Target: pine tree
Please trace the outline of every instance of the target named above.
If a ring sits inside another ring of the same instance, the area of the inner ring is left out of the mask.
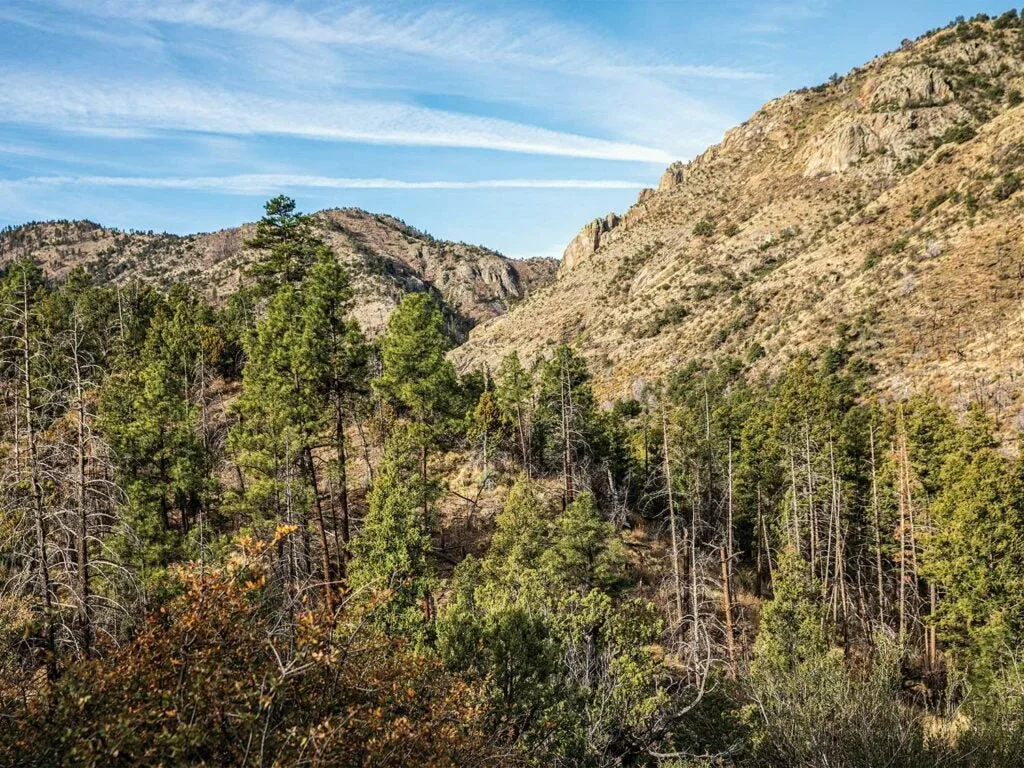
[[[450,402],[456,387],[455,369],[445,356],[451,344],[443,332],[444,325],[441,311],[426,294],[414,293],[406,295],[390,318],[386,332],[379,342],[382,367],[380,378],[373,383],[380,396],[390,401],[414,422],[427,428],[438,427],[450,414]]]
[[[411,434],[419,452],[419,475],[423,477],[421,507],[424,519],[428,518],[432,486],[428,481],[428,454],[452,417],[457,393],[457,380],[454,368],[445,356],[450,344],[443,332],[443,320],[440,310],[426,294],[407,294],[389,319],[387,330],[379,342],[382,368],[380,377],[372,383],[377,394],[412,422]]]
[[[129,518],[140,539],[141,549],[125,540],[125,557],[146,569],[150,583],[157,583],[164,567],[182,554],[186,535],[204,512],[216,490],[204,427],[210,360],[218,354],[218,341],[209,335],[204,306],[192,295],[180,294],[155,312],[138,362],[106,379],[101,393],[100,427],[115,452],[121,483],[129,497]]]
[[[294,199],[281,195],[270,199],[265,205],[265,213],[257,225],[255,235],[246,242],[246,247],[261,252],[261,258],[249,269],[249,275],[256,279],[257,296],[271,296],[283,285],[297,285],[303,278],[310,267],[329,250],[316,233],[314,217],[297,212]]]
[[[754,651],[754,660],[751,671],[756,680],[759,675],[767,679],[797,668],[806,663],[815,662],[828,652],[829,644],[824,630],[825,618],[820,600],[820,587],[811,577],[808,565],[791,550],[780,555],[775,575],[773,599],[764,607]]]
[[[942,597],[935,618],[940,638],[958,655],[980,663],[983,670],[989,672],[998,666],[1002,654],[1016,642],[1024,628],[1024,470],[1021,465],[989,448],[970,448],[949,459],[943,471],[944,486],[931,507],[932,530],[923,536],[920,568],[940,589]]]
[[[662,630],[653,606],[645,601],[623,599],[620,593],[626,565],[623,551],[611,525],[602,520],[590,494],[583,494],[554,520],[540,498],[537,486],[522,475],[509,493],[488,552],[481,562],[469,557],[455,571],[452,598],[438,622],[438,643],[449,665],[481,674],[497,707],[498,725],[507,728],[506,738],[536,759],[555,764],[587,765],[636,757],[661,733],[668,698],[655,682],[659,663],[649,649]]]
[[[530,425],[530,416],[532,409],[532,383],[529,375],[522,365],[517,352],[513,351],[503,359],[496,376],[495,391],[495,401],[503,420],[512,427],[519,450],[522,470],[529,476],[531,472],[529,447],[531,442]]]
[[[604,519],[591,494],[587,493],[576,498],[557,519],[552,534],[551,544],[540,559],[548,584],[561,586],[567,592],[589,593],[593,588],[613,593],[621,585],[625,572],[625,553],[611,523]]]
[[[238,420],[229,437],[230,449],[245,481],[241,509],[259,528],[267,532],[277,531],[278,566],[285,602],[290,605],[297,595],[298,585],[313,572],[309,525],[314,498],[309,451],[312,437],[322,429],[325,413],[312,390],[302,353],[302,325],[300,296],[292,285],[284,285],[272,297],[262,318],[249,338],[242,393],[233,407]],[[330,593],[330,575],[321,574],[325,596]]]
[[[373,613],[380,627],[390,634],[404,635],[420,640],[426,637],[433,614],[433,592],[436,582],[428,556],[431,548],[429,521],[423,519],[420,507],[424,480],[412,449],[413,439],[407,430],[400,429],[393,433],[388,442],[369,501],[369,508],[358,535],[353,542],[353,557],[350,564],[349,576],[352,593],[372,596]]]
[[[562,475],[563,508],[573,501],[584,469],[581,465],[587,456],[587,450],[593,442],[593,429],[595,421],[596,403],[589,381],[590,377],[584,360],[567,346],[562,345],[556,348],[551,358],[540,364],[535,436],[540,445],[539,454],[547,468],[559,467]]]
[[[357,418],[361,406],[368,395],[369,347],[357,322],[350,317],[352,306],[352,291],[347,273],[331,252],[323,252],[308,273],[301,286],[302,312],[302,332],[301,345],[297,350],[303,378],[309,381],[310,387],[305,396],[315,399],[317,406],[329,413],[331,437],[334,448],[341,522],[334,524],[335,537],[340,529],[343,545],[338,547],[341,568],[344,573],[351,528],[347,474],[346,426]],[[316,479],[311,450],[309,464],[314,486]],[[319,498],[319,488],[313,490]]]

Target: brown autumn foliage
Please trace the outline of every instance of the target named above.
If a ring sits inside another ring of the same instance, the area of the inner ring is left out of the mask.
[[[39,688],[0,704],[6,724],[0,728],[0,764],[7,766],[69,765],[82,766],[188,765],[333,766],[468,766],[507,764],[489,745],[483,700],[466,682],[444,671],[438,662],[397,641],[376,635],[354,610],[343,606],[335,617],[313,610],[291,618],[276,609],[265,569],[247,557],[222,570],[187,569],[179,573],[181,594],[147,618],[145,626],[129,645],[68,667],[51,689]]]

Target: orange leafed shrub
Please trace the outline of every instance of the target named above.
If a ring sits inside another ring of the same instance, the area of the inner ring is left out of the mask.
[[[319,611],[292,616],[271,607],[264,578],[248,563],[236,572],[181,573],[183,592],[151,617],[134,641],[99,658],[70,666],[53,688],[2,708],[15,719],[11,727],[0,728],[0,764],[102,766],[159,765],[460,766],[493,765],[505,762],[488,745],[483,701],[466,683],[443,670],[438,661],[372,632],[355,611],[344,609],[334,620]]]

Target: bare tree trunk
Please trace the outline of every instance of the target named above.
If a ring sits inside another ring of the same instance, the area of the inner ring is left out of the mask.
[[[720,548],[720,562],[722,583],[723,609],[725,620],[726,646],[729,663],[730,674],[735,675],[736,668],[734,631],[733,620],[732,579],[731,569],[733,552],[733,536],[732,532],[733,518],[733,502],[732,495],[733,487],[731,439],[730,438],[728,460],[727,491],[727,505],[726,526],[724,543]]]
[[[80,342],[77,310],[73,317],[73,344],[72,355],[77,417],[76,456],[77,462],[76,492],[77,536],[76,548],[78,576],[77,580],[79,603],[79,620],[83,652],[86,657],[91,656],[92,638],[92,624],[90,599],[88,538],[88,515],[86,495],[87,471],[86,418],[80,352]]]
[[[295,587],[298,571],[294,540],[295,536],[294,531],[289,530],[288,535],[282,538],[280,552],[285,558],[285,592],[287,599],[289,637],[290,641],[294,641],[295,613]],[[291,469],[290,465],[286,465],[285,478],[285,502],[284,507],[286,524],[290,529],[293,525],[292,504],[292,484]]]
[[[812,576],[816,576],[818,571],[817,558],[818,543],[817,538],[817,519],[814,501],[814,493],[809,426],[805,421],[805,458],[807,478],[807,508],[809,532],[809,551]]]
[[[690,574],[690,591],[692,618],[692,638],[695,644],[695,652],[699,631],[699,600],[697,574],[697,539],[699,520],[699,505],[700,495],[699,467],[695,466],[694,471],[696,479],[696,487],[692,502],[689,542],[690,546],[689,560]]]
[[[482,431],[483,447],[483,471],[485,476],[489,473],[489,427],[485,424]]]
[[[937,629],[934,623],[938,598],[936,584],[929,580],[927,584],[928,591],[929,621],[925,628],[925,649],[927,666],[930,671],[935,671],[938,666],[937,635]],[[926,506],[923,524],[926,530],[931,530],[932,525],[930,509]]]
[[[762,526],[761,486],[759,482],[756,489],[757,500],[756,505],[756,514],[754,536],[755,541],[756,563],[754,591],[757,598],[761,598],[763,589],[763,546],[761,534]]]
[[[937,668],[938,661],[936,628],[932,622],[927,628],[927,646],[926,650],[927,654],[928,668],[933,671]],[[933,621],[937,607],[937,593],[935,584],[930,582],[928,585],[929,595],[929,610],[931,622]]]
[[[795,466],[795,459],[792,449],[790,449],[791,479],[791,491],[794,534],[795,539],[794,542],[795,554],[800,555],[802,551],[802,540],[800,524],[800,517],[797,496],[797,482]]]
[[[522,413],[521,405],[517,398],[516,407],[516,414],[519,438],[522,455],[523,469],[528,479],[531,477],[531,472],[528,449],[525,433],[524,419]]]
[[[841,556],[841,542],[840,490],[836,470],[833,439],[830,432],[828,441],[829,451],[830,499],[828,537],[824,570],[824,593],[828,594],[830,570],[833,578],[833,620],[837,621],[837,612],[838,594],[841,590],[842,567]]]
[[[367,475],[371,486],[374,481],[374,475],[373,466],[370,458],[368,441],[367,441],[362,421],[356,419],[356,425],[357,431],[360,437],[362,448],[363,459],[367,469]]]
[[[712,442],[712,436],[710,418],[710,406],[706,374],[702,378],[704,402],[705,430],[705,441],[706,451],[708,487],[707,488],[707,509],[711,512],[715,507],[714,496],[714,452]]]
[[[898,632],[901,643],[906,640],[907,618],[906,594],[907,580],[907,539],[906,478],[905,474],[902,427],[902,418],[899,418],[898,429],[899,433],[897,439],[898,489],[899,532],[900,553],[898,623]]]
[[[347,486],[347,460],[346,441],[344,429],[344,417],[340,399],[335,398],[335,437],[339,495],[339,500],[342,516],[341,534],[344,546],[339,549],[339,560],[341,577],[345,578],[347,571],[348,549],[351,533],[349,502]],[[337,537],[337,525],[334,533]]]
[[[573,466],[570,436],[570,413],[572,405],[568,379],[568,373],[563,361],[562,366],[561,409],[561,426],[563,445],[563,478],[564,482],[563,509],[573,502],[574,498],[573,477]]]
[[[874,430],[871,426],[869,433],[871,467],[874,546],[875,567],[877,582],[878,612],[880,622],[884,624],[886,620],[885,611],[885,597],[881,538],[881,525],[878,492],[876,460],[875,452]]]
[[[48,678],[52,681],[57,678],[57,657],[46,526],[36,447],[36,436],[32,419],[33,402],[32,397],[30,322],[29,294],[27,273],[23,277],[22,314],[23,387],[25,422],[26,452],[25,456],[30,484],[33,509],[33,523],[36,550],[38,583],[44,616],[44,641],[47,653],[46,665]]]
[[[306,455],[315,508],[317,517],[316,521],[321,547],[321,564],[324,582],[324,592],[326,605],[328,612],[333,614],[334,606],[334,600],[329,546],[324,517],[312,451],[307,442],[306,449]]]
[[[121,294],[120,286],[115,287],[118,306],[118,319],[119,337],[123,351],[125,344],[125,328],[122,297]]]
[[[907,593],[912,584],[914,596],[919,595],[919,583],[917,578],[916,537],[913,504],[912,471],[910,463],[904,423],[901,410],[898,415],[897,458],[899,469],[900,515],[901,570],[900,611],[900,635],[904,638],[908,628],[909,618],[908,614]]]
[[[767,526],[763,513],[758,516],[760,516],[761,534],[763,538],[765,556],[769,578],[769,588],[774,590],[774,572],[771,559],[771,549]],[[758,485],[758,508],[760,513],[761,505],[761,492],[760,485]]]
[[[670,532],[676,610],[681,625],[684,617],[682,599],[682,590],[677,532],[672,481],[671,465],[669,457],[669,445],[667,431],[667,419],[665,415],[664,404],[662,404],[663,451],[664,457],[664,468],[668,501]]]
[[[420,446],[421,477],[422,483],[422,519],[425,530],[429,531],[430,527],[429,514],[428,472],[428,464],[427,447],[425,441]]]

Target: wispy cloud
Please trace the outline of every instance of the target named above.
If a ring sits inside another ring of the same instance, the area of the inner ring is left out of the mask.
[[[796,25],[811,20],[823,18],[833,0],[791,0],[780,2],[767,2],[756,5],[744,28],[747,33],[759,35],[779,35],[789,32]]]
[[[33,168],[33,173],[38,173],[39,161],[44,161],[48,164],[59,164],[62,168],[72,167],[94,171],[99,168],[120,173],[130,173],[135,169],[131,162],[116,158],[90,153],[79,153],[64,151],[45,144],[0,141],[0,161],[3,165],[22,167],[27,165]],[[200,146],[207,141],[214,141],[213,136],[201,141],[193,142],[193,146]]]
[[[26,7],[15,3],[0,6],[0,21],[25,27],[48,34],[81,39],[107,46],[145,48],[153,51],[162,48],[162,43],[157,36],[138,29],[127,30],[121,27],[115,31],[104,27],[101,22],[87,23],[80,18],[70,20],[65,15],[47,14],[42,12],[37,8]]]
[[[39,125],[66,130],[118,135],[145,130],[181,130],[233,135],[283,135],[325,140],[418,146],[457,147],[608,160],[661,163],[672,160],[670,153],[643,145],[597,139],[504,120],[409,105],[346,101],[325,104],[312,101],[275,99],[176,82],[142,82],[138,83],[85,81],[14,74],[7,77],[0,93],[0,122]]]
[[[652,65],[631,65],[616,67],[609,67],[607,71],[616,71],[658,75],[663,75],[714,80],[735,81],[764,80],[770,79],[774,76],[770,73],[712,65],[691,65],[656,64]]]
[[[607,39],[588,26],[558,21],[537,12],[466,8],[453,5],[413,10],[391,10],[389,6],[331,6],[319,12],[304,11],[302,4],[277,4],[261,0],[55,0],[76,13],[131,23],[216,32],[234,39],[240,59],[259,51],[250,65],[255,76],[298,78],[306,88],[315,83],[416,91],[423,87],[477,99],[515,102],[562,125],[569,123],[609,139],[655,146],[673,159],[692,155],[718,139],[735,118],[676,87],[681,80],[754,81],[769,78],[767,73],[729,66],[673,61],[657,50],[629,50],[619,41]],[[282,66],[265,67],[269,59]]]
[[[243,197],[291,189],[323,202],[379,198],[371,193],[328,194],[327,190],[393,190],[404,215],[422,211],[440,226],[517,251],[541,250],[598,210],[626,205],[646,175],[649,184],[665,164],[700,153],[736,121],[737,96],[765,91],[777,67],[760,55],[746,56],[700,44],[680,46],[669,36],[625,29],[611,12],[577,13],[540,2],[325,0],[0,0],[0,23],[12,44],[0,46],[0,177],[0,217],[88,216],[131,226],[173,226],[181,231],[233,222],[248,203]],[[490,217],[489,195],[461,194],[459,207],[429,190],[531,190],[501,196],[532,222],[528,229]],[[688,40],[689,14],[671,13],[673,34]],[[565,208],[550,216],[553,199]]]
[[[454,61],[486,63],[569,72],[607,73],[632,69],[622,52],[585,36],[541,16],[522,12],[500,17],[450,6],[413,12],[386,13],[364,5],[310,14],[293,5],[283,6],[264,1],[218,0],[75,0],[60,0],[68,8],[102,17],[197,27],[298,43],[391,51]],[[728,78],[760,75],[713,66],[670,65],[691,77]]]
[[[641,189],[644,184],[627,180],[555,179],[494,179],[465,181],[455,180],[437,180],[413,181],[384,178],[354,178],[284,174],[244,174],[227,176],[168,177],[110,176],[40,176],[0,182],[0,187],[8,191],[31,189],[65,187],[108,187],[171,190],[211,191],[247,195],[262,195],[289,189],[371,189],[394,190],[472,190],[495,189]]]
[[[54,151],[54,150],[34,145],[0,142],[0,156],[6,155],[9,156],[39,159],[68,159],[68,155]]]

